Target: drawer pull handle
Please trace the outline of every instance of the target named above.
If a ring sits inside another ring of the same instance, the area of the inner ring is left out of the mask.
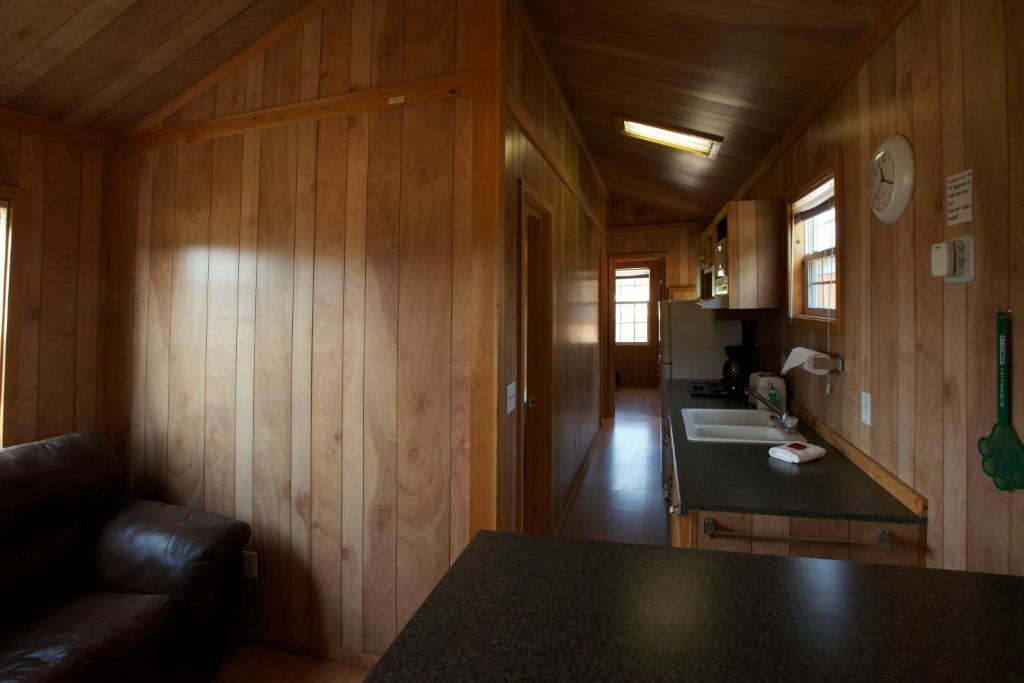
[[[775,542],[791,544],[813,544],[820,545],[868,547],[886,550],[890,552],[894,552],[896,544],[888,529],[879,529],[878,541],[861,541],[819,538],[749,534],[736,532],[722,531],[717,529],[715,519],[710,517],[704,519],[703,530],[704,534],[713,539],[736,540],[763,542]]]

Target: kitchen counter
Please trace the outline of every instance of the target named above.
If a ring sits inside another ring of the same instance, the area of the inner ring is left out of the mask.
[[[850,520],[925,525],[928,519],[916,515],[844,456],[804,424],[799,425],[800,432],[811,442],[826,447],[827,453],[822,459],[798,465],[783,462],[768,456],[769,445],[697,442],[687,441],[681,410],[687,408],[747,408],[746,397],[690,397],[689,380],[670,380],[669,385],[669,407],[680,502],[683,513],[694,510]]]
[[[1024,678],[1024,578],[865,564],[830,560],[736,554],[479,532],[372,671],[368,681],[451,680],[499,681],[516,680],[1015,680]]]

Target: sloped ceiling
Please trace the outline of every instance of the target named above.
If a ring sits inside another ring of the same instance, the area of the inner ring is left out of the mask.
[[[669,207],[694,220],[709,221],[755,169],[877,16],[887,0],[525,0],[525,4],[556,76],[610,192]],[[612,120],[618,115],[709,133],[725,138],[717,159],[709,160],[619,135]]]
[[[0,0],[0,104],[53,120],[112,134],[121,133],[307,4],[310,0]]]

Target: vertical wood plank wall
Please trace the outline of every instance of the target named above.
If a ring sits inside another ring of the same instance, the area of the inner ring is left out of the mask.
[[[12,237],[2,445],[13,445],[84,429],[96,429],[97,412],[101,201],[104,164],[102,153],[71,147],[13,128],[0,128],[0,185],[12,189],[11,204]]]
[[[582,463],[599,426],[598,271],[604,245],[604,218],[605,194],[585,155],[555,85],[545,70],[540,56],[516,9],[509,3],[506,25],[505,56],[506,90],[517,99],[543,137],[545,144],[581,190],[597,217],[592,216],[507,108],[505,118],[503,311],[500,320],[502,348],[499,389],[517,380],[518,276],[517,271],[519,242],[518,215],[520,180],[525,180],[552,204],[553,283],[555,296],[554,399],[552,478],[552,508],[555,522],[564,509]],[[516,461],[517,438],[515,414],[499,413],[498,528],[515,529]]]
[[[828,425],[929,499],[928,558],[929,566],[1024,575],[1024,492],[1001,493],[981,470],[976,440],[988,434],[995,419],[994,313],[998,307],[1024,310],[1020,262],[1024,257],[1024,166],[1020,159],[1024,113],[1024,7],[1011,0],[922,0],[801,138],[751,191],[748,198],[781,197],[812,174],[837,148],[843,153],[846,196],[841,270],[841,333],[831,338],[776,318],[778,347],[763,354],[773,364],[794,345],[824,349],[828,345],[847,360],[847,372],[832,380],[833,392],[825,395],[823,380],[798,371],[790,376],[796,399]],[[884,138],[899,132],[909,138],[916,149],[917,183],[913,202],[898,225],[883,225],[869,211],[864,186],[869,155]],[[977,279],[972,285],[946,285],[930,276],[930,244],[965,232],[977,238]],[[974,170],[974,222],[951,228],[945,226],[944,178],[966,169]],[[871,392],[871,426],[860,422],[860,391]],[[1024,368],[1018,361],[1013,378],[1018,397],[1024,392]],[[1015,426],[1024,426],[1024,401],[1015,401]],[[1024,358],[1024,341],[1019,333],[1014,344],[1017,359]]]
[[[470,99],[460,98],[270,129],[115,159],[109,183],[121,191],[111,201],[110,247],[128,275],[120,301],[111,301],[112,337],[128,348],[123,370],[111,359],[109,391],[116,398],[108,428],[127,449],[139,490],[151,495],[249,520],[260,567],[246,628],[277,639],[354,652],[382,653],[468,541],[467,324],[455,324],[467,305],[465,238],[471,164]],[[173,116],[170,125],[469,70],[469,0],[339,0]]]
[[[697,242],[701,232],[701,228],[685,226],[681,224],[667,225],[645,229],[638,229],[626,227],[613,227],[609,225],[607,233],[607,251],[609,255],[626,254],[664,253],[666,257],[666,288],[695,286],[697,277]]]

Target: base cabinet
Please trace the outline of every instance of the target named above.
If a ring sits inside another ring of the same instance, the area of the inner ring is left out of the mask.
[[[925,526],[916,525],[747,514],[739,513],[692,511],[683,515],[670,514],[670,532],[672,545],[676,547],[758,554],[823,558],[908,566],[925,566]],[[892,550],[876,545],[883,529],[894,542]],[[731,538],[732,533],[748,538]],[[837,544],[817,542],[829,540]]]

